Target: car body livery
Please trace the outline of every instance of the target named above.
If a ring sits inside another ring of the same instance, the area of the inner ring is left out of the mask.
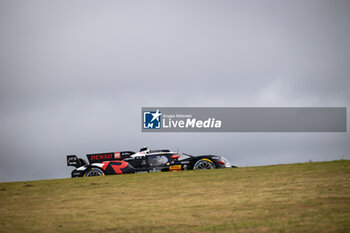
[[[89,163],[75,155],[67,155],[67,166],[72,166],[76,167],[71,174],[72,177],[77,177],[100,176],[116,174],[139,173],[171,171],[192,170],[226,168],[233,167],[228,160],[220,156],[210,155],[194,156],[183,153],[172,152],[168,150],[147,150],[147,148],[143,148],[138,152],[128,151],[104,153],[92,154],[87,154],[87,156]]]

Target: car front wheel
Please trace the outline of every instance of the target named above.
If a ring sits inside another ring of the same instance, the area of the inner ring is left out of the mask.
[[[194,170],[209,169],[214,169],[216,168],[214,163],[211,160],[207,159],[201,159],[196,162],[194,166]]]

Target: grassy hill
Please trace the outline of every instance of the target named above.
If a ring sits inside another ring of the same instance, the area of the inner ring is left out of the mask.
[[[341,161],[280,165],[214,170],[122,175],[101,177],[49,180],[26,182],[0,183],[0,232],[350,232],[350,160]]]

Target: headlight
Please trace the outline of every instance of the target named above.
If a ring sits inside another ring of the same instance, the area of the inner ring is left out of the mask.
[[[221,159],[224,163],[225,161],[225,166],[228,167],[232,167],[231,163],[225,158],[223,157],[221,157]]]
[[[218,160],[218,162],[224,165],[226,165],[224,166],[228,168],[233,166],[231,164],[226,158],[223,157],[213,157],[213,159]]]

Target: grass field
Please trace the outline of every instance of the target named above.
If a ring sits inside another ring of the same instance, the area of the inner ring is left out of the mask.
[[[350,232],[350,160],[308,163],[227,169],[160,173],[136,174],[86,178],[48,180],[27,182],[0,183],[0,232]]]

